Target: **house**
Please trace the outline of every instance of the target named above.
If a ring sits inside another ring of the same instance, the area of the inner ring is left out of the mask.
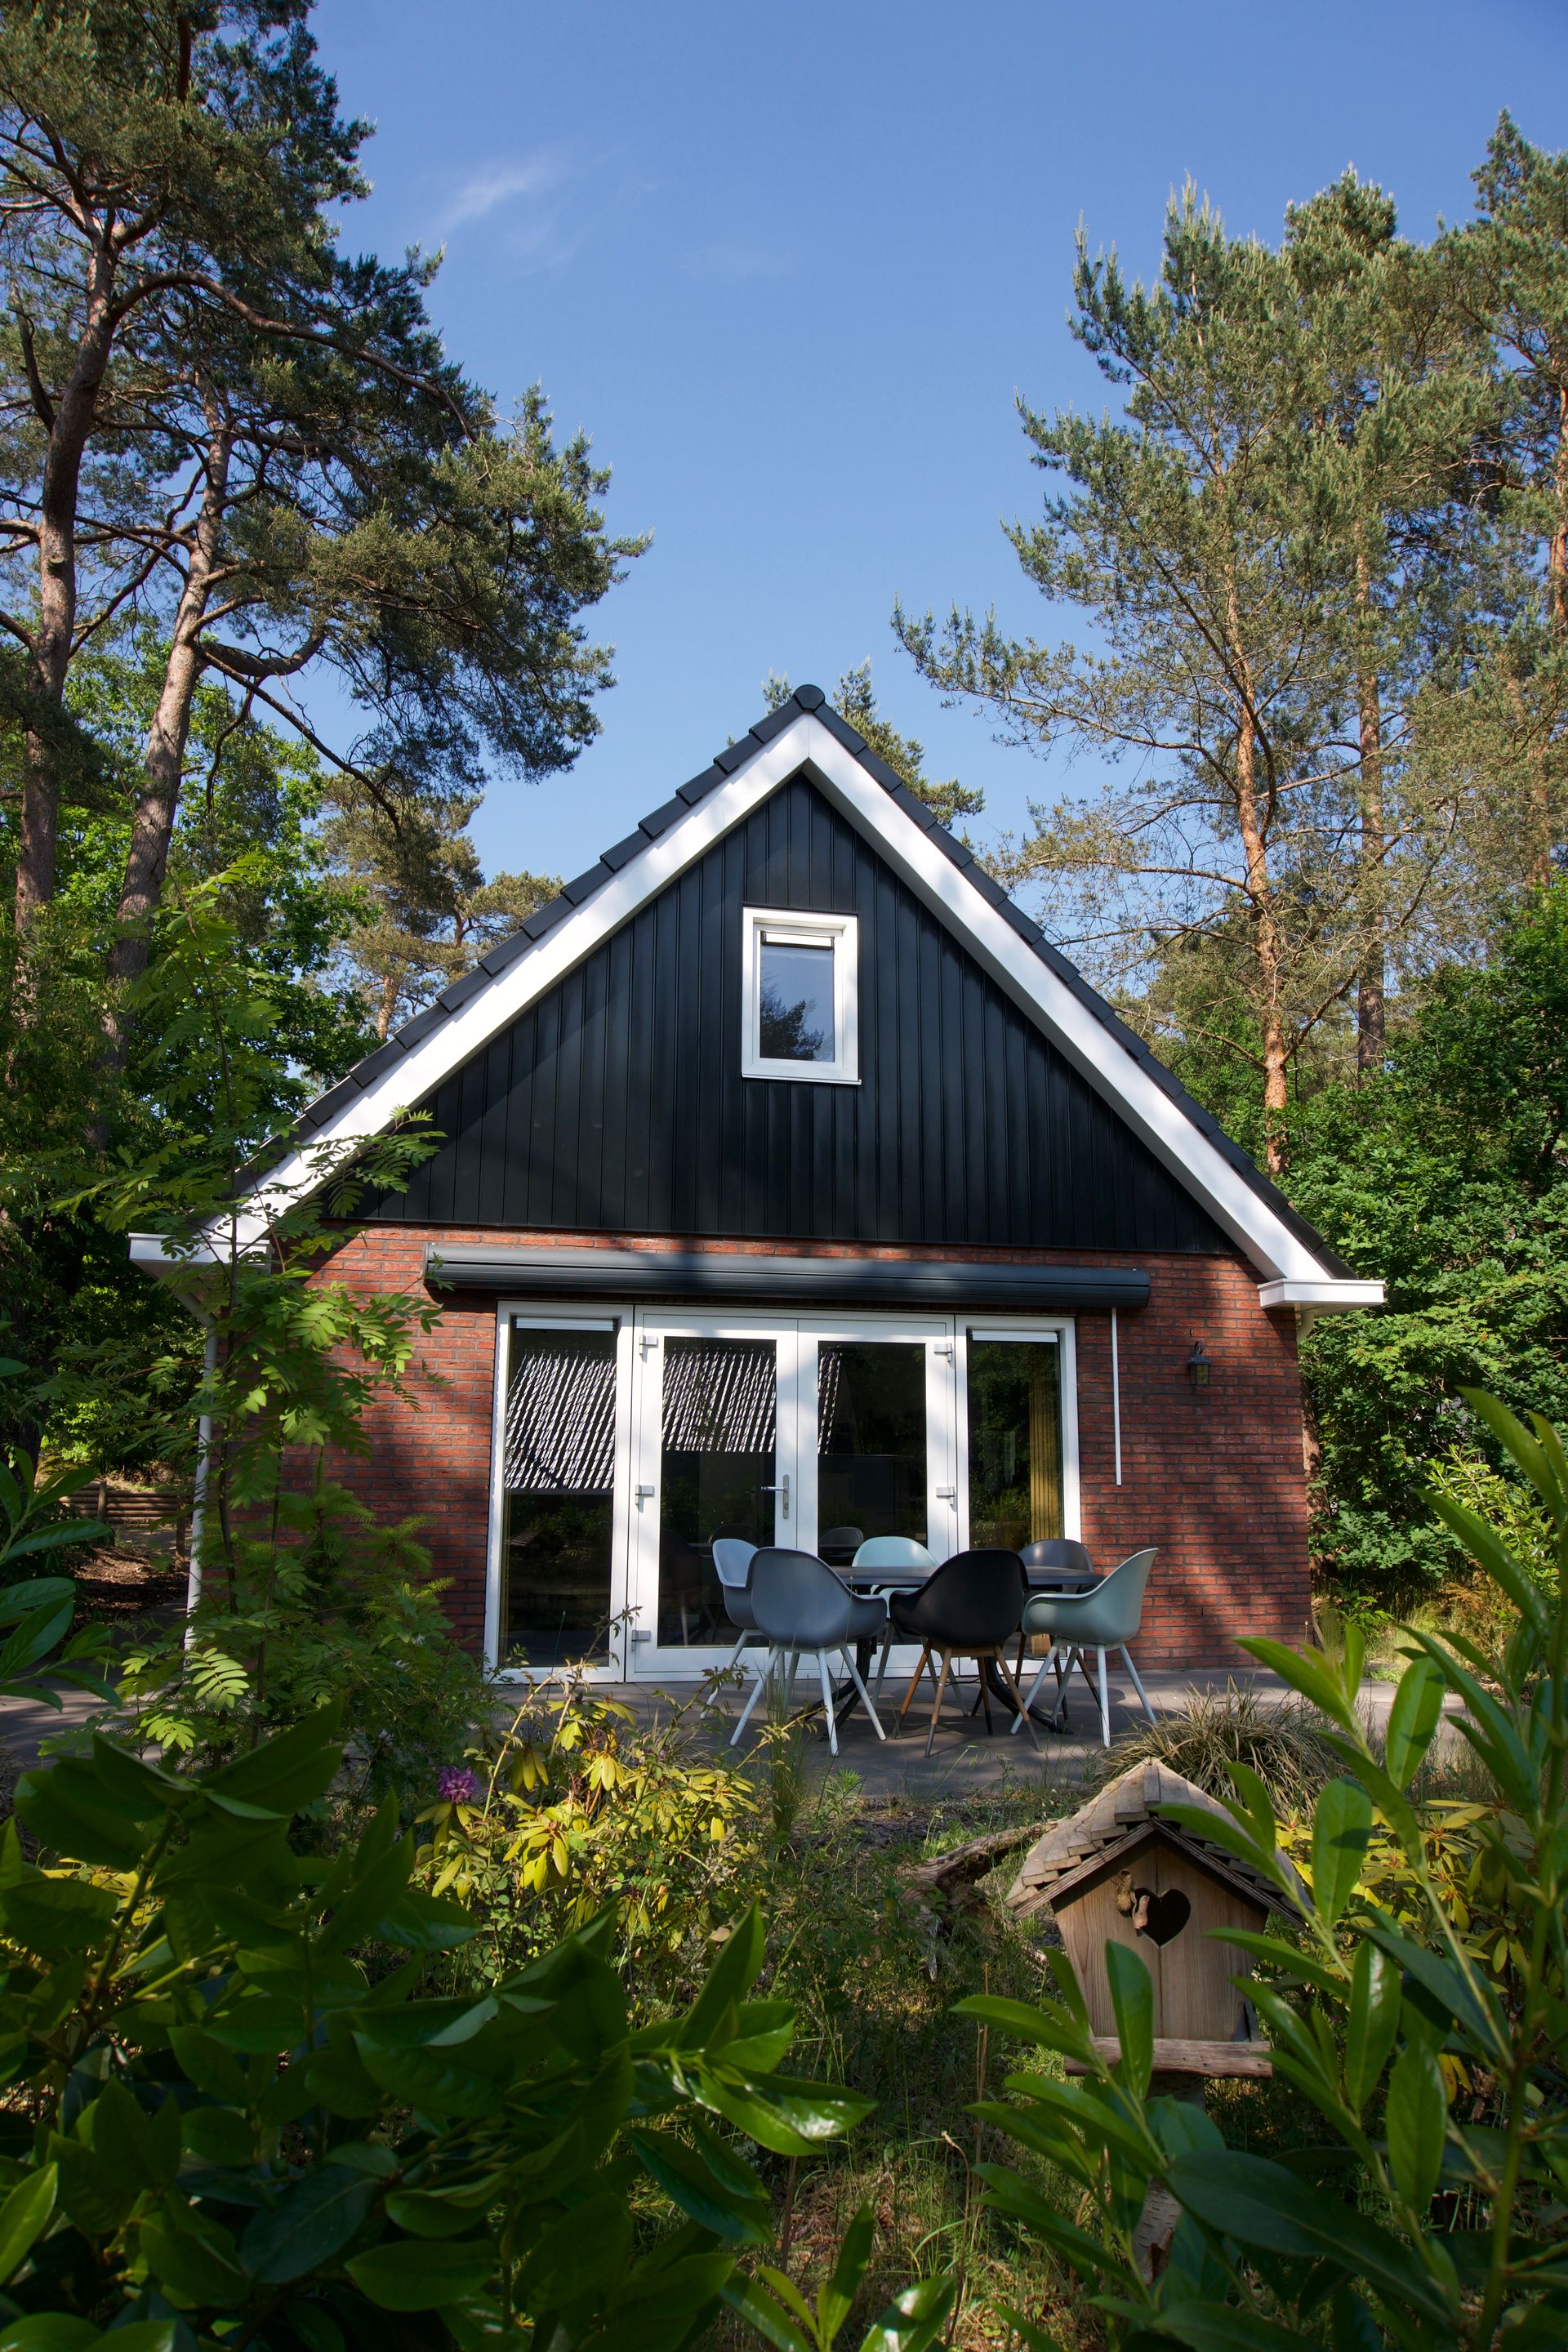
[[[1226,1661],[1243,1633],[1298,1638],[1308,1622],[1307,1506],[1296,1337],[1304,1317],[1378,1303],[1073,969],[809,686],[731,746],[308,1111],[273,1179],[297,1185],[321,1146],[346,1147],[423,1107],[443,1139],[398,1195],[376,1202],[327,1272],[371,1288],[427,1286],[447,1308],[427,1355],[444,1379],[417,1412],[389,1406],[373,1429],[374,1456],[343,1475],[388,1513],[421,1512],[457,1623],[493,1658],[559,1659],[612,1619],[612,1671],[668,1678],[716,1664],[730,1641],[709,1548],[726,1532],[848,1558],[861,1534],[914,1534],[940,1558],[968,1545],[1079,1534],[1106,1567],[1142,1544],[1159,1546],[1140,1654],[1154,1664]]]

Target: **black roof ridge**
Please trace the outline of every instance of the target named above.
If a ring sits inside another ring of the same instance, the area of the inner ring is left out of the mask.
[[[494,946],[465,973],[303,1110],[277,1148],[299,1147],[334,1118],[340,1110],[597,891],[679,819],[746,765],[799,715],[813,715],[918,824],[1056,976],[1142,1067],[1282,1223],[1336,1274],[1353,1279],[1353,1269],[1334,1252],[1245,1150],[1089,982],[1039,924],[1024,913],[974,856],[828,701],[821,688],[809,682],[795,689],[625,836],[521,922],[517,931]]]

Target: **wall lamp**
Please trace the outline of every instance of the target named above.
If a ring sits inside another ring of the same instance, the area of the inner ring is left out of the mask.
[[[1189,1381],[1194,1391],[1205,1389],[1210,1382],[1213,1367],[1211,1360],[1206,1355],[1202,1339],[1194,1339],[1185,1367]]]

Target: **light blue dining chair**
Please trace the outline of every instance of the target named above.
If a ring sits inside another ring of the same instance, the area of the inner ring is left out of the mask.
[[[1119,1648],[1149,1720],[1157,1721],[1127,1644],[1139,1633],[1144,1592],[1157,1549],[1151,1547],[1131,1555],[1088,1593],[1074,1595],[1039,1593],[1029,1597],[1023,1614],[1024,1635],[1047,1634],[1051,1644],[1040,1662],[1024,1705],[1030,1710],[1045,1675],[1058,1650],[1066,1650],[1068,1677],[1075,1660],[1089,1681],[1086,1653],[1092,1648],[1098,1651],[1098,1699],[1104,1746],[1110,1746],[1110,1710],[1106,1660],[1108,1649]],[[1022,1719],[1020,1716],[1011,1727],[1016,1735]]]
[[[867,1569],[895,1570],[918,1568],[928,1573],[938,1565],[926,1545],[912,1538],[895,1536],[868,1538],[858,1547],[851,1568],[858,1574]],[[884,1641],[875,1685],[875,1696],[880,1698],[893,1641],[891,1626]],[[887,1588],[872,1587],[873,1591],[903,1590],[902,1579]],[[935,1668],[931,1668],[934,1683]]]

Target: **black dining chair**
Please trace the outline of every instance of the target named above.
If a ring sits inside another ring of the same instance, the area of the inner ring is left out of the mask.
[[[899,1712],[899,1728],[933,1655],[941,1662],[925,1752],[931,1754],[947,1680],[958,1658],[973,1657],[979,1671],[988,1734],[992,1727],[987,1666],[994,1662],[1020,1715],[1025,1711],[1016,1675],[1005,1654],[1019,1632],[1028,1591],[1017,1552],[988,1547],[959,1553],[934,1571],[916,1591],[889,1596],[889,1620],[900,1635],[921,1643],[921,1654]],[[1038,1745],[1031,1721],[1029,1737]]]
[[[831,1752],[838,1753],[828,1662],[828,1653],[839,1653],[879,1740],[885,1737],[853,1654],[858,1643],[874,1642],[886,1629],[887,1612],[883,1601],[858,1597],[820,1557],[797,1550],[772,1547],[760,1549],[752,1562],[749,1596],[758,1629],[769,1646],[766,1665],[745,1706],[730,1744],[738,1743],[767,1677],[789,1662],[790,1685],[802,1656],[815,1656],[821,1685]]]

